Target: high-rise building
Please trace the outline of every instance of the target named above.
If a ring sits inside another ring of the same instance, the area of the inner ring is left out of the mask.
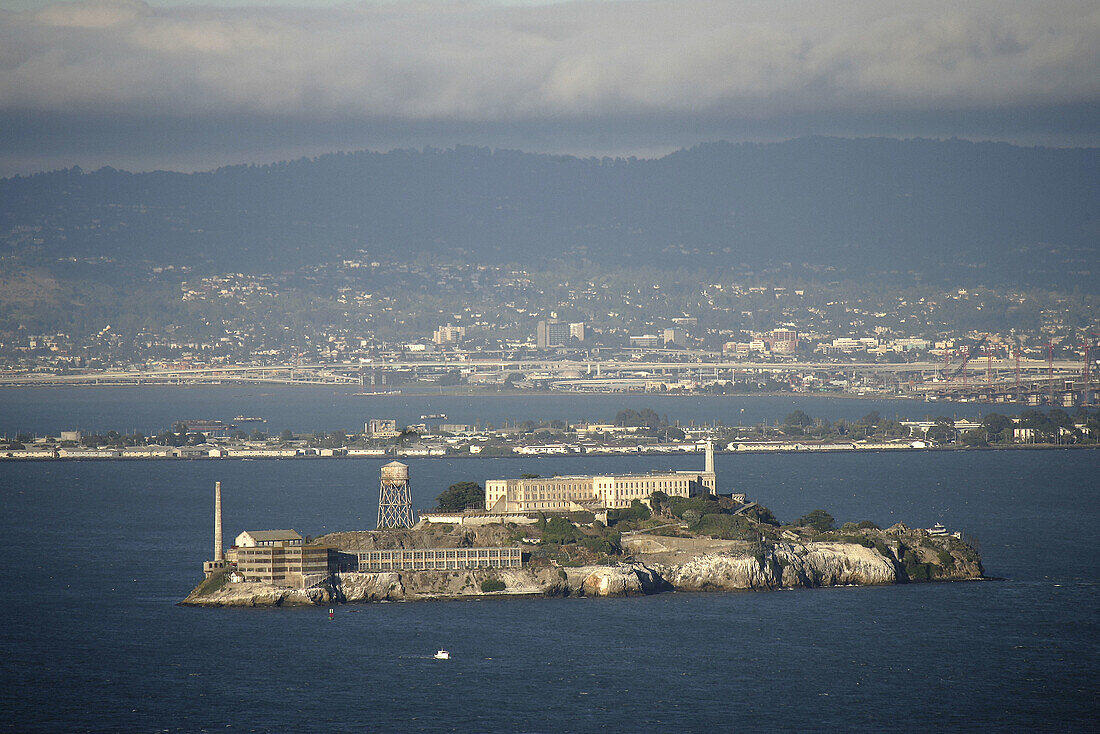
[[[433,333],[433,342],[440,345],[458,343],[466,334],[466,327],[460,326],[447,325],[441,326]]]
[[[555,346],[561,346],[569,343],[571,334],[571,325],[566,323],[559,322],[555,320],[549,321],[539,321],[536,330],[536,344],[537,348],[547,348]],[[583,324],[580,324],[581,328],[583,333]]]
[[[771,350],[776,353],[792,353],[797,350],[798,340],[798,335],[796,330],[788,328],[778,328],[771,331],[766,337],[766,341],[769,345]]]
[[[675,328],[671,329],[663,329],[662,336],[663,344],[667,345],[671,343],[681,346],[686,346],[688,338],[686,333],[683,329]]]

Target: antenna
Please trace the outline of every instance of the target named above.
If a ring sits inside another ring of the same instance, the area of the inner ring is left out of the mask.
[[[377,529],[394,528],[411,528],[414,523],[411,505],[411,491],[408,465],[395,461],[382,466],[381,471],[380,492],[377,525]]]

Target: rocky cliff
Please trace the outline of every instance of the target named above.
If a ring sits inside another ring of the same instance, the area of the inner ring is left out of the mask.
[[[556,567],[551,565],[529,566],[518,569],[471,569],[455,571],[409,571],[378,573],[338,573],[313,588],[298,590],[252,582],[236,583],[216,579],[203,582],[181,603],[199,606],[266,606],[522,595],[611,597],[653,594],[668,591],[713,591],[758,590],[853,585],[881,585],[930,580],[968,580],[983,578],[982,564],[971,547],[953,538],[933,538],[900,525],[889,530],[841,541],[714,544],[679,557],[664,551],[638,555],[635,561],[600,566]],[[504,583],[503,591],[482,591],[482,583],[490,579]],[[655,551],[670,540],[654,536],[645,540]]]

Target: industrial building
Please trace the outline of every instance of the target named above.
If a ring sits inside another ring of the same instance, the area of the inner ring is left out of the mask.
[[[646,502],[654,492],[660,491],[670,496],[690,497],[716,494],[716,480],[713,445],[708,441],[706,448],[705,468],[701,471],[683,470],[635,474],[559,476],[555,477],[487,480],[485,486],[486,501],[485,510],[490,513],[567,512],[578,510],[602,510],[628,508],[635,499]]]

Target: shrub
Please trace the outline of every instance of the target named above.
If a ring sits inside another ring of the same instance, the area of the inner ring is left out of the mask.
[[[653,514],[650,508],[638,499],[633,499],[629,508],[609,510],[608,519],[611,523],[637,520],[642,521],[649,520]]]
[[[690,511],[695,512],[697,517],[708,514],[719,514],[727,511],[716,501],[701,497],[690,498],[675,496],[669,498],[669,506],[672,514],[681,519],[687,519],[686,514]]]
[[[619,533],[614,533],[604,536],[586,537],[581,543],[585,548],[596,553],[602,553],[608,555],[617,555],[622,553]]]
[[[835,520],[830,514],[823,510],[819,509],[815,509],[793,522],[792,525],[810,527],[820,533],[829,532],[835,528]]]
[[[549,518],[542,516],[536,526],[541,531],[543,542],[561,545],[574,542],[584,536],[569,519],[561,516],[554,516]]]
[[[775,517],[771,510],[761,505],[750,508],[743,513],[745,516],[753,519],[760,523],[776,526],[781,525]]]
[[[503,591],[506,587],[505,582],[499,579],[491,578],[482,581],[480,587],[482,592],[487,593]]]
[[[701,517],[697,524],[692,529],[697,533],[717,539],[759,541],[760,533],[751,521],[743,517],[737,516],[713,514],[709,514]]]

